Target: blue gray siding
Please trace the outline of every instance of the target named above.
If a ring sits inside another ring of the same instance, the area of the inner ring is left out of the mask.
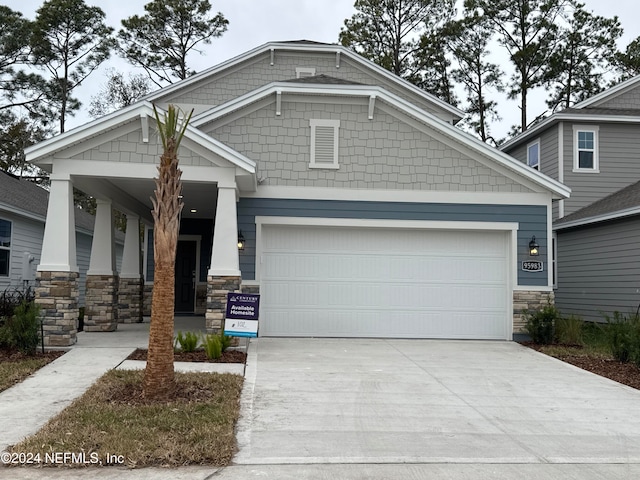
[[[36,266],[40,263],[40,259],[44,229],[44,223],[7,212],[0,212],[0,218],[11,222],[11,227],[10,266],[9,264],[10,274],[8,277],[0,277],[0,291],[10,288],[23,287],[22,281],[23,255],[26,252],[31,253],[35,259],[30,265],[35,276]],[[32,287],[34,282],[29,282]]]
[[[640,302],[640,221],[637,217],[613,222],[608,222],[586,228],[558,231],[558,286],[555,298],[556,304],[563,314],[573,314],[592,321],[604,321],[603,315],[618,311],[625,314],[636,311]]]
[[[246,240],[245,250],[240,255],[240,268],[244,280],[255,280],[256,227],[255,216],[316,217],[329,218],[385,219],[404,220],[449,221],[518,222],[518,268],[521,261],[528,259],[528,244],[534,234],[541,248],[541,255],[539,259],[545,263],[545,271],[532,273],[518,270],[518,284],[525,286],[547,286],[547,209],[542,206],[439,204],[370,202],[335,201],[327,200],[304,200],[241,198],[238,204],[238,228],[242,230]]]

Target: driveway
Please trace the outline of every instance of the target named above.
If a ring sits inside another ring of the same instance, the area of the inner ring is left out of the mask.
[[[640,392],[581,370],[511,342],[359,339],[298,339],[260,338],[251,342],[238,434],[239,451],[234,459],[235,465],[340,464],[590,464],[632,464],[640,462]]]

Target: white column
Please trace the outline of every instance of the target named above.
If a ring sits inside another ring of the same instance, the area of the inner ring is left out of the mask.
[[[75,213],[73,201],[73,186],[69,177],[62,178],[51,175],[51,182],[40,263],[37,269],[39,271],[53,271],[78,272],[76,253],[75,220]]]
[[[240,277],[239,258],[237,243],[237,220],[236,197],[236,188],[231,188],[219,187],[217,201],[212,253],[210,268],[208,272],[208,276],[233,276]]]
[[[98,199],[92,244],[90,264],[87,275],[109,275],[111,276],[116,274],[115,261],[115,251],[114,218],[111,202]]]
[[[141,274],[140,267],[140,241],[139,216],[127,215],[127,223],[120,278],[134,278],[139,279]]]

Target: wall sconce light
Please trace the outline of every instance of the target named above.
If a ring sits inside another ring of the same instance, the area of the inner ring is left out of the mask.
[[[538,256],[539,254],[539,246],[536,240],[535,236],[534,235],[529,243],[529,255],[532,256]]]
[[[237,242],[238,250],[243,251],[245,247],[245,239],[241,231],[241,230],[238,231],[238,235]]]

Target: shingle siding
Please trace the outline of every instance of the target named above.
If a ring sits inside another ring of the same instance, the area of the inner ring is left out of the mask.
[[[563,314],[574,314],[591,321],[604,321],[604,314],[611,316],[615,310],[625,314],[635,312],[640,302],[640,220],[633,218],[577,229],[558,231],[558,288],[555,296],[556,304]]]
[[[524,192],[529,191],[520,184],[494,171],[439,140],[435,134],[431,136],[407,123],[408,119],[399,118],[385,111],[386,107],[379,105],[372,120],[368,120],[368,99],[339,99],[341,103],[282,102],[282,115],[276,117],[273,103],[226,123],[221,119],[202,130],[235,149],[258,163],[258,176],[264,178],[262,185],[301,186],[348,188],[499,192]],[[310,119],[339,119],[339,170],[310,169]]]
[[[356,202],[348,201],[241,198],[238,204],[238,228],[243,231],[246,241],[245,250],[240,253],[240,266],[244,280],[255,280],[256,216],[314,217],[325,218],[390,219],[397,220],[451,221],[518,222],[518,284],[522,286],[540,286],[547,285],[547,256],[548,248],[547,237],[546,206],[485,205],[405,203],[401,202]],[[545,264],[545,272],[524,272],[519,269],[520,262],[528,259],[528,244],[534,234],[541,248],[540,260]]]
[[[600,108],[618,108],[625,109],[640,108],[640,88],[636,88],[628,91],[597,105]]]

